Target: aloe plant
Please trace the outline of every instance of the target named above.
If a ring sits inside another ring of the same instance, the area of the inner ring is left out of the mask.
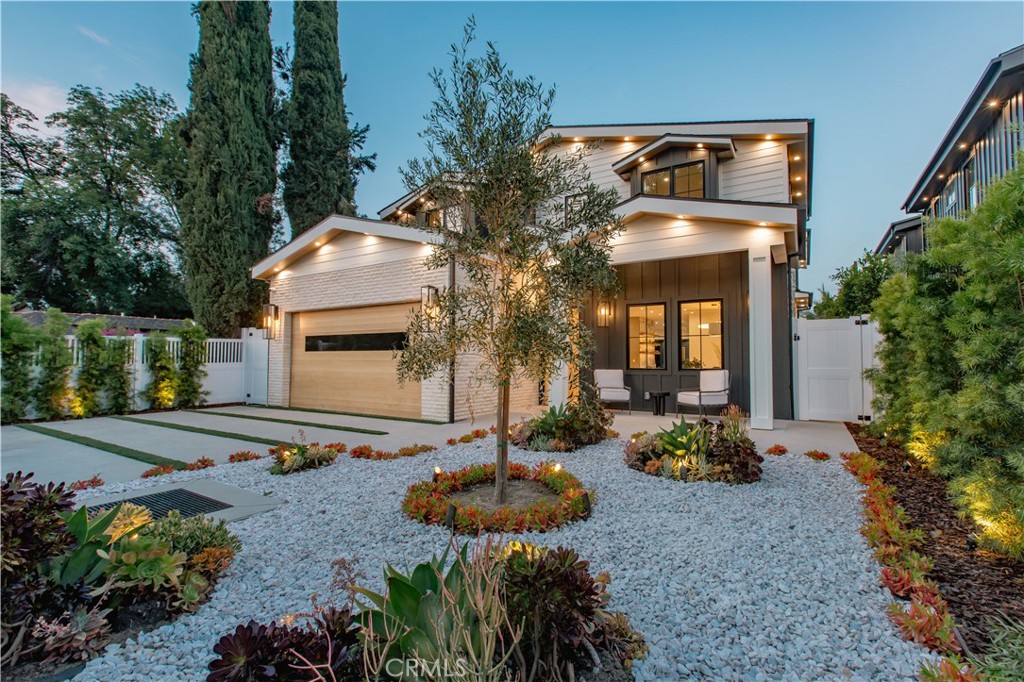
[[[685,468],[688,478],[692,480],[702,480],[707,478],[709,465],[707,456],[711,446],[711,427],[706,423],[698,423],[691,426],[684,419],[674,425],[671,430],[662,429],[659,435],[663,451],[675,460],[677,470]]]

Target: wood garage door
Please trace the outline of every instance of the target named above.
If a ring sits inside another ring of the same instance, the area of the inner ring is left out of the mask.
[[[403,386],[399,386],[396,373],[397,360],[390,350],[364,350],[390,345],[405,331],[409,310],[419,307],[417,302],[394,305],[296,313],[293,322],[291,385],[291,406],[366,414],[420,418],[421,414],[421,391],[419,383],[408,382]]]

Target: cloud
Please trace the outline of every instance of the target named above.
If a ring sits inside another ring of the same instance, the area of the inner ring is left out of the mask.
[[[80,25],[76,25],[78,32],[99,44],[107,46],[111,45],[110,40],[104,36],[87,27]]]
[[[16,104],[30,111],[37,116],[38,120],[35,125],[41,134],[57,134],[57,130],[47,127],[44,122],[45,118],[54,113],[65,109],[67,102],[67,91],[63,88],[51,84],[35,82],[27,82],[5,78],[3,84],[3,92],[9,96]]]

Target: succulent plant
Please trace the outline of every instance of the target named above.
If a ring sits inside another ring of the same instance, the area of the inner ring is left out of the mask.
[[[276,624],[264,625],[251,621],[245,625],[238,625],[233,633],[223,636],[214,647],[214,653],[219,656],[208,665],[211,674],[207,677],[208,682],[261,682],[275,679],[276,669],[280,654],[273,644],[273,637],[277,628]]]
[[[78,608],[73,611],[66,613],[55,621],[39,620],[32,631],[33,637],[43,642],[43,650],[47,655],[45,663],[58,663],[77,660],[87,660],[98,653],[109,630],[109,624],[106,618],[111,609],[92,609]]]
[[[128,502],[123,502],[113,521],[107,530],[111,543],[117,542],[124,535],[138,531],[152,522],[151,511],[145,507]]]
[[[98,554],[109,561],[108,573],[114,581],[113,586],[128,588],[136,587],[148,588],[155,592],[165,587],[177,587],[186,557],[184,552],[172,552],[170,543],[157,537],[146,535],[133,536],[122,539],[114,549],[109,552],[99,551]]]
[[[182,552],[188,557],[194,557],[205,549],[213,547],[229,547],[237,552],[242,548],[238,538],[228,530],[223,520],[214,520],[204,515],[182,518],[179,511],[171,510],[166,516],[152,524],[148,533],[170,543],[173,552]]]
[[[192,612],[198,609],[199,605],[205,600],[210,588],[210,582],[197,571],[186,571],[181,577],[176,595],[171,604],[173,608],[187,612]]]

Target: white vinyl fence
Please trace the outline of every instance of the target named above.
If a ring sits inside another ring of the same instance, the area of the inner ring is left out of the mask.
[[[205,397],[208,404],[234,403],[267,404],[268,342],[262,338],[262,329],[245,328],[239,339],[207,339],[206,344],[206,361],[204,368],[207,374],[203,382],[203,389],[209,393]],[[146,365],[147,337],[141,334],[129,338],[131,342],[131,358],[129,369],[133,384],[133,409],[142,410],[150,407],[140,395],[148,385],[151,377]],[[74,368],[72,378],[73,386],[82,359],[77,339],[69,334],[66,338],[73,355]],[[167,337],[168,348],[176,362],[180,356],[181,340],[176,337]]]
[[[876,324],[865,316],[838,319],[796,319],[794,346],[794,366],[796,394],[796,419],[801,420],[853,421],[871,421],[873,415],[872,400],[874,396],[872,385],[864,377],[865,370],[876,365],[875,349],[881,338]]]

